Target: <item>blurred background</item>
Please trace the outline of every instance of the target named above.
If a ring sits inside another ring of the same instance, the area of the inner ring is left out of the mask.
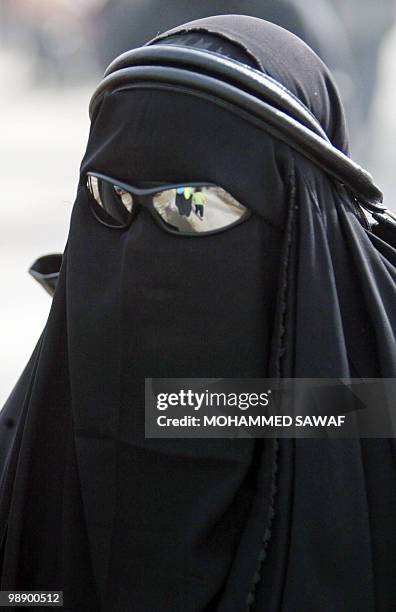
[[[247,14],[268,19],[291,30],[305,40],[330,67],[337,81],[347,112],[354,158],[373,173],[378,184],[383,188],[388,206],[396,210],[394,167],[396,156],[396,0],[198,0],[194,1],[172,0],[0,0],[0,65],[2,80],[1,168],[3,191],[0,207],[0,271],[1,275],[0,348],[0,408],[5,401],[30,355],[45,324],[51,299],[27,273],[29,266],[39,255],[63,251],[78,178],[79,164],[83,154],[89,129],[88,106],[90,95],[108,63],[118,54],[143,43],[161,31],[189,20],[209,15],[231,13]]]

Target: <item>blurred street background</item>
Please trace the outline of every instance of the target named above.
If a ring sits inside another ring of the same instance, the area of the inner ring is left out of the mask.
[[[248,14],[268,19],[293,31],[311,45],[333,71],[345,105],[349,122],[353,157],[373,173],[377,183],[383,188],[387,205],[396,210],[396,183],[394,167],[396,158],[396,0],[203,0],[191,2],[179,0],[0,0],[0,69],[2,76],[1,101],[1,173],[2,195],[0,203],[0,408],[5,401],[30,355],[46,322],[51,299],[27,273],[29,267],[39,255],[63,251],[67,237],[69,220],[78,179],[79,164],[83,154],[89,130],[88,107],[90,95],[108,63],[119,53],[144,43],[159,32],[189,20],[209,15],[231,13]]]

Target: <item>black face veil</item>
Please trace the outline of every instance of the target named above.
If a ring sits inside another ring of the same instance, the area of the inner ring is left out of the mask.
[[[333,609],[386,610],[395,595],[389,569],[396,562],[389,509],[396,499],[390,444],[386,441],[145,440],[144,435],[144,377],[393,377],[396,369],[394,342],[395,251],[366,228],[347,196],[323,170],[226,106],[180,89],[145,85],[106,93],[94,115],[58,286],[49,319],[33,355],[1,415],[4,442],[0,505],[1,589],[64,589],[66,610],[204,611]],[[303,101],[338,148],[347,153],[347,139],[341,104],[329,73],[309,48],[288,32],[261,20],[232,16],[194,21],[151,42],[193,46],[228,56],[269,74]],[[99,172],[132,185],[141,181],[179,182],[208,181],[222,186],[254,213],[247,221],[222,233],[198,239],[169,235],[160,229],[143,209],[127,231],[114,231],[99,224],[91,213],[85,173]]]

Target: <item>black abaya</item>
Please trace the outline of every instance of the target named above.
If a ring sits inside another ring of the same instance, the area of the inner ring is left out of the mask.
[[[144,438],[144,377],[394,377],[396,361],[394,338],[396,253],[363,226],[345,192],[321,170],[254,124],[212,101],[180,91],[140,87],[107,93],[93,119],[59,282],[46,328],[24,373],[0,417],[5,445],[0,502],[0,527],[3,532],[1,589],[64,589],[65,609],[146,612],[273,610],[333,610],[387,611],[396,594],[390,571],[394,564],[396,531],[391,519],[396,493],[390,441],[290,440],[152,440]],[[164,234],[144,209],[126,232],[102,227],[91,214],[85,180],[87,170],[95,170],[132,184],[137,181],[208,181],[218,183],[254,212],[248,221],[223,233],[198,240]],[[181,37],[176,44],[215,46],[227,42],[227,52],[260,68],[285,85],[310,108],[337,148],[348,151],[342,107],[329,72],[304,43],[282,29],[259,20],[234,16],[201,20],[164,35]]]

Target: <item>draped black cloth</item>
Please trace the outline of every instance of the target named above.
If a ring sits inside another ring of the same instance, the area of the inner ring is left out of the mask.
[[[394,519],[396,491],[394,459],[390,440],[156,440],[144,438],[144,377],[394,377],[396,368],[395,331],[396,251],[364,225],[344,190],[317,167],[249,121],[206,98],[175,89],[140,87],[107,93],[92,121],[58,285],[48,321],[30,360],[0,415],[1,466],[0,511],[1,589],[64,589],[65,610],[162,612],[338,610],[389,611],[395,598],[396,529]],[[285,85],[311,109],[335,145],[346,152],[348,145],[342,106],[330,74],[315,54],[295,36],[272,24],[253,18],[226,16],[192,22],[158,38],[163,43],[188,44],[220,52],[261,69]],[[91,213],[84,175],[92,169],[131,184],[137,181],[207,181],[219,184],[254,212],[249,220],[224,233],[198,239],[167,235],[143,209],[127,231],[115,231],[100,225]]]

